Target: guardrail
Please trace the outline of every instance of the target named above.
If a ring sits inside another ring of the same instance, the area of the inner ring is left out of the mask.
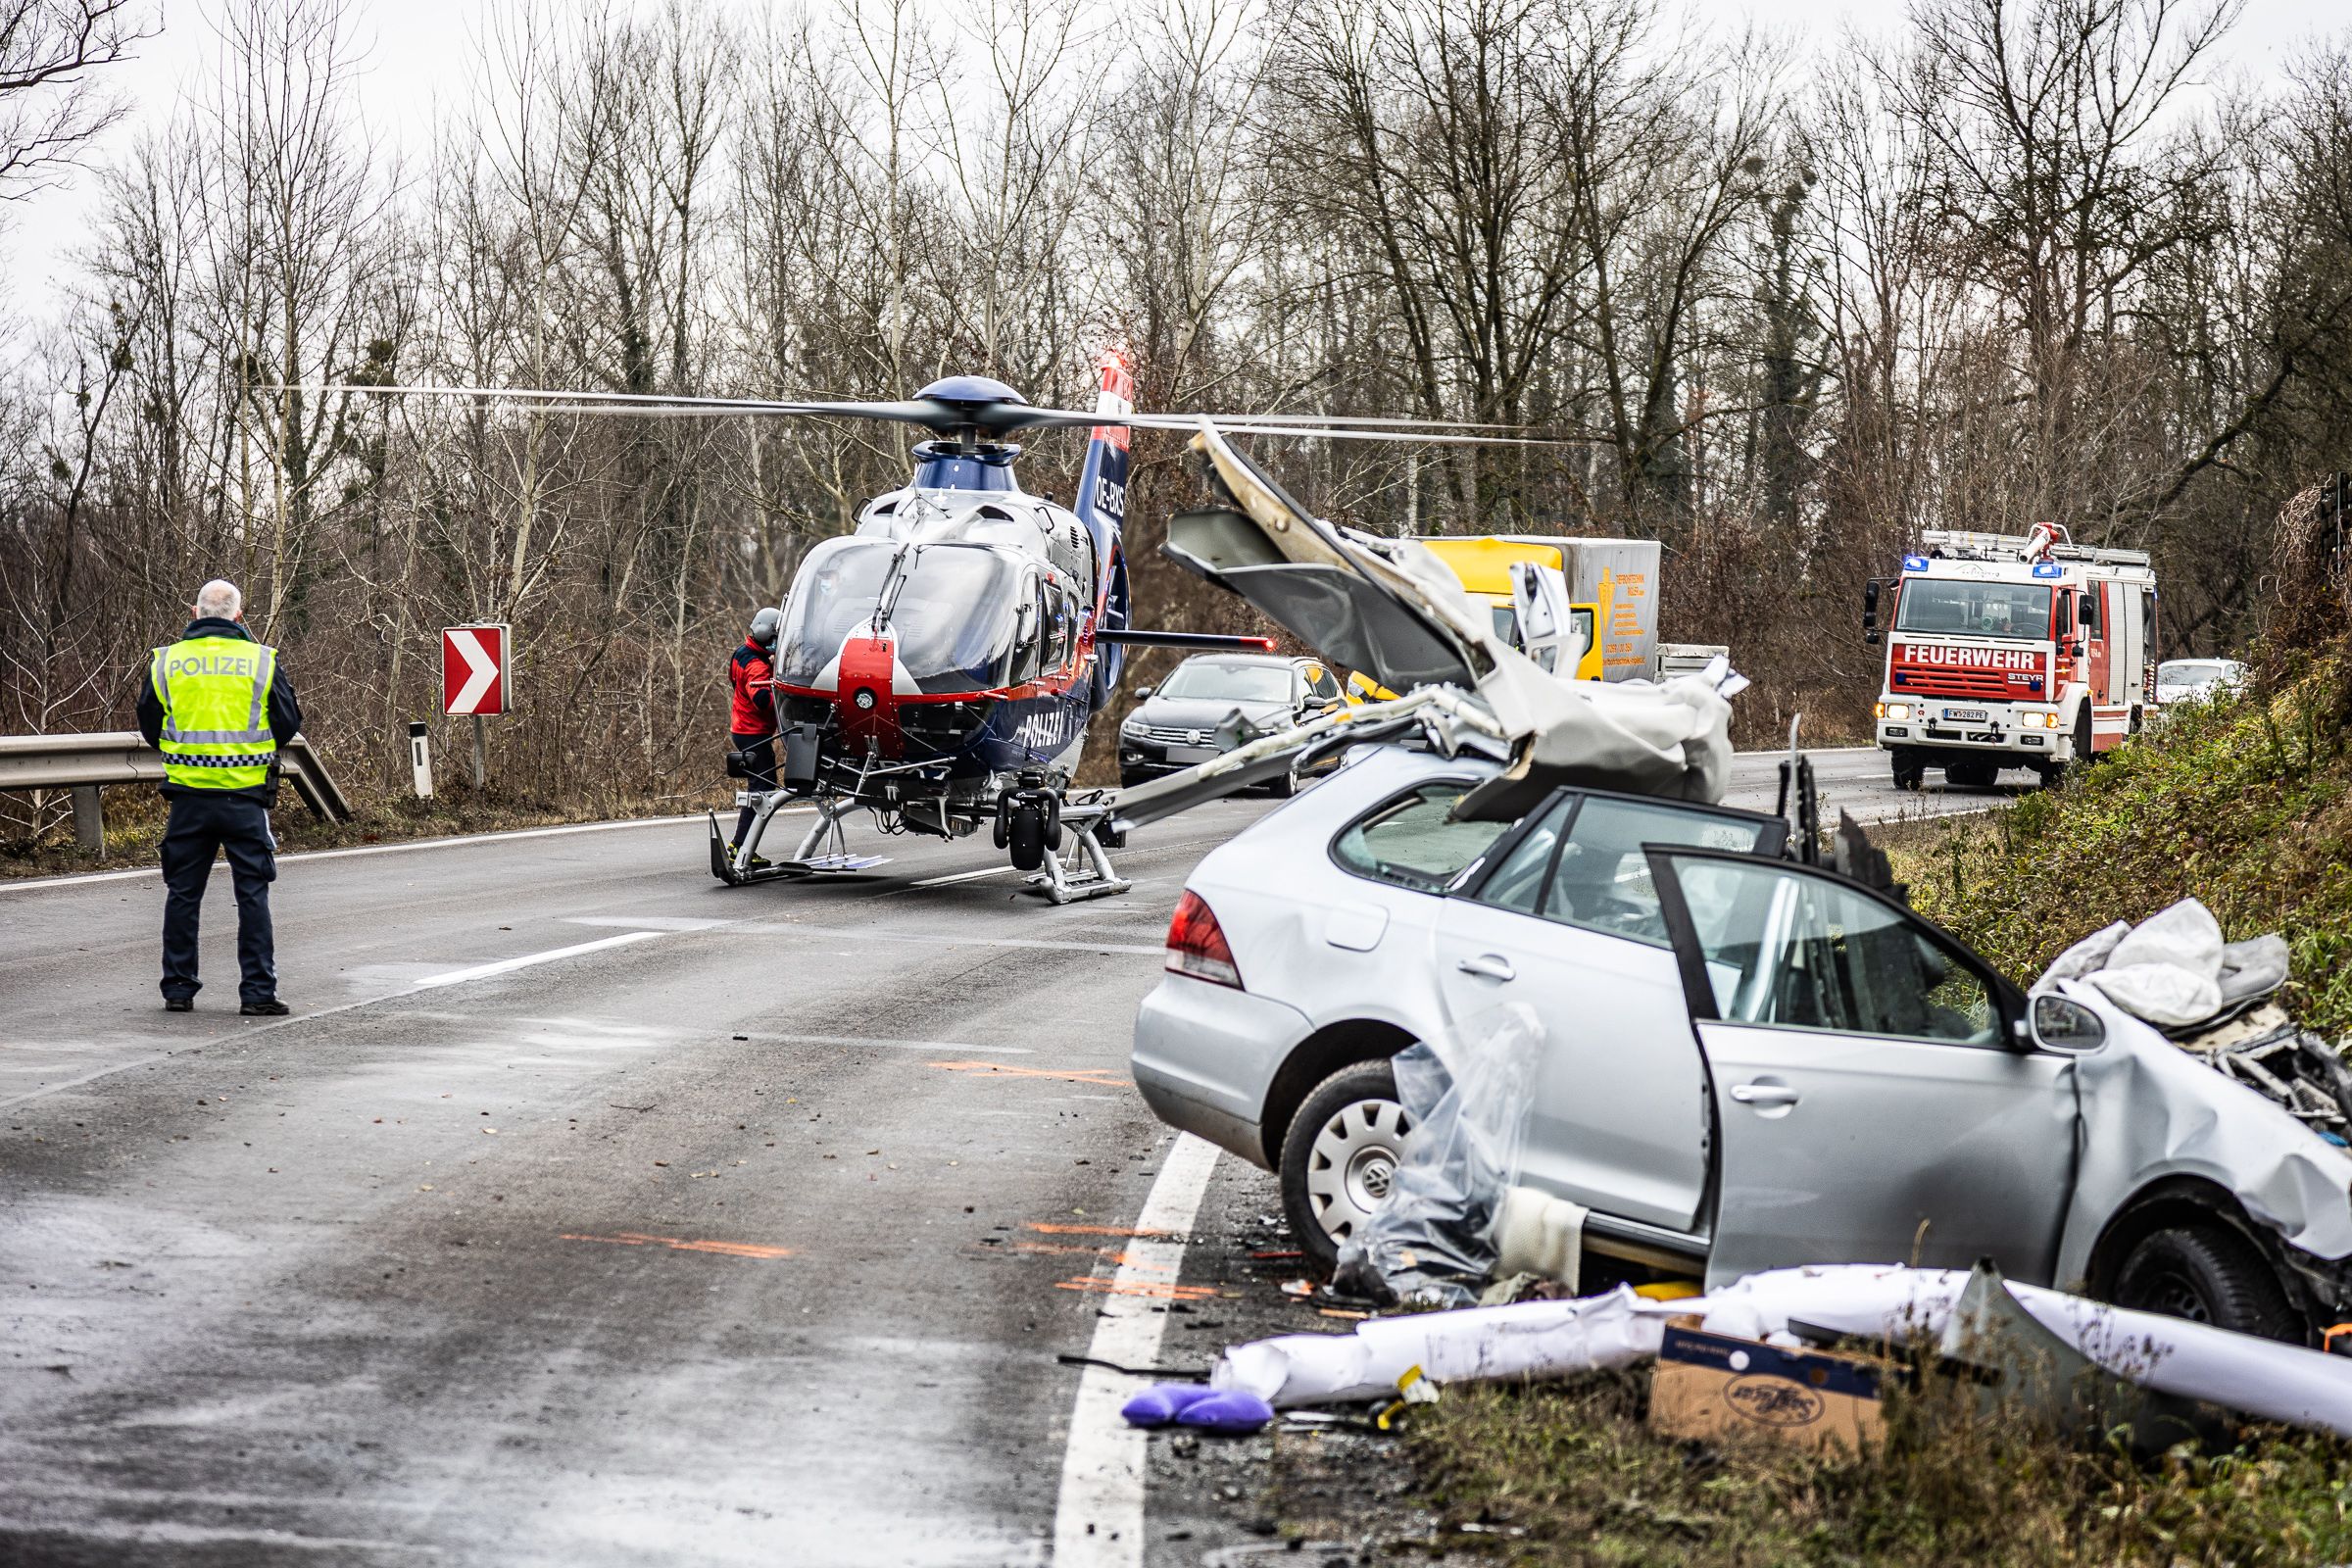
[[[69,789],[73,792],[77,842],[83,850],[95,853],[103,849],[104,823],[99,790],[106,785],[161,782],[165,776],[162,757],[134,731],[37,736],[0,736],[0,790]],[[355,813],[308,739],[299,734],[279,749],[281,774],[313,813],[323,820],[350,821]]]

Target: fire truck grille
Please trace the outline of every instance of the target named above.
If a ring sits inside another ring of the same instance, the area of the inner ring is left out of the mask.
[[[2006,672],[1910,666],[1894,670],[1893,690],[1922,696],[2008,700],[2013,695]]]

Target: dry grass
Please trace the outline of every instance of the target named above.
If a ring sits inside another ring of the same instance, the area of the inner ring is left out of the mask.
[[[1448,1522],[1493,1521],[1527,1531],[1506,1547],[1511,1561],[1547,1564],[1840,1565],[1933,1568],[1959,1563],[2079,1568],[2094,1564],[2326,1564],[2352,1558],[2352,1446],[2328,1438],[2257,1428],[2229,1452],[2201,1456],[2180,1448],[2142,1464],[2116,1447],[2086,1449],[1934,1394],[1889,1398],[1887,1443],[1870,1458],[1815,1457],[1763,1440],[1718,1446],[1660,1438],[1646,1428],[1647,1372],[1598,1375],[1556,1385],[1454,1389],[1414,1427],[1409,1448],[1432,1503]]]

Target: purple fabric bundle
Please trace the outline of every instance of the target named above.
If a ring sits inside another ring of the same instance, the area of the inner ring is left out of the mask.
[[[1243,1434],[1256,1432],[1273,1420],[1274,1410],[1263,1398],[1240,1390],[1222,1390],[1188,1384],[1158,1384],[1133,1396],[1122,1407],[1121,1415],[1133,1427],[1155,1428],[1173,1425],[1220,1433]]]

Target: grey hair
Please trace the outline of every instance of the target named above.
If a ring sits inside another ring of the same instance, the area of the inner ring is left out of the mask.
[[[215,579],[208,582],[198,591],[193,608],[198,618],[212,618],[234,619],[239,615],[242,606],[241,593],[235,585],[223,579]]]

